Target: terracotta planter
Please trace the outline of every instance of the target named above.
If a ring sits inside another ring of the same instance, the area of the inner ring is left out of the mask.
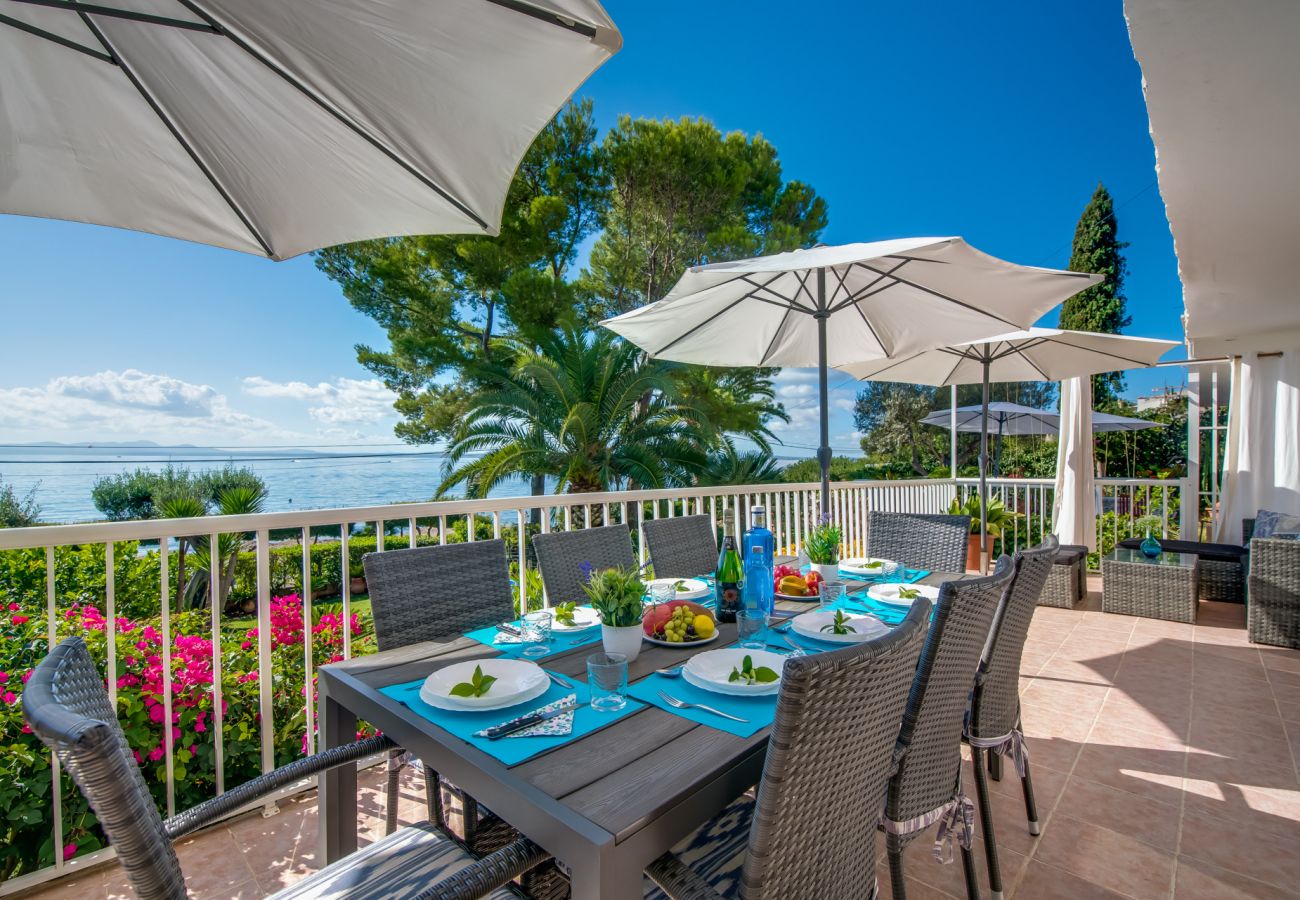
[[[979,571],[980,567],[980,534],[973,533],[968,536],[968,549],[966,563],[967,570],[972,571]],[[986,535],[986,552],[991,557],[994,541],[993,535]]]
[[[641,622],[633,626],[617,627],[602,625],[602,643],[606,653],[617,653],[625,655],[629,663],[636,660],[641,648],[644,632]]]
[[[354,595],[366,593],[367,589],[367,584],[364,577],[354,577],[350,579],[350,594]]]

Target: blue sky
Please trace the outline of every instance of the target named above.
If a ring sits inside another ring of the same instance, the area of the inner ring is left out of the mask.
[[[1131,53],[1120,0],[929,4],[670,2],[607,0],[607,8],[624,33],[624,49],[578,91],[594,100],[598,123],[607,128],[621,114],[655,117],[704,116],[724,130],[760,132],[777,147],[786,175],[810,183],[829,203],[828,243],[923,235],[961,235],[983,250],[1026,265],[1065,266],[1075,220],[1099,180],[1116,198],[1121,237],[1128,241],[1130,334],[1181,340],[1181,292],[1169,230],[1159,196],[1138,67]],[[0,295],[6,323],[0,366],[0,441],[143,439],[228,444],[393,444],[387,394],[354,359],[354,343],[383,344],[383,332],[352,309],[306,257],[279,264],[229,251],[93,226],[0,215]],[[782,375],[782,394],[796,419],[784,435],[792,445],[815,445],[813,384],[805,372]],[[837,376],[833,444],[852,449],[852,382]],[[1130,394],[1182,380],[1180,368],[1129,374]]]

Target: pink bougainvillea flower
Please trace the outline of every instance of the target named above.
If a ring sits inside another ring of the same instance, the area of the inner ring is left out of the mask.
[[[23,675],[21,680],[23,684],[26,684],[33,675],[34,670],[27,670]]]
[[[16,694],[11,691],[6,691],[2,698],[5,703],[10,704],[16,703],[18,698]]]
[[[0,684],[3,684],[7,682],[9,677],[7,672],[0,670]]]
[[[71,859],[75,856],[78,846],[76,843],[69,843],[63,847],[63,858],[65,862]]]
[[[149,752],[148,756],[149,760],[155,762],[162,759],[165,751],[162,745],[160,744]]]
[[[15,602],[8,603],[8,611],[16,611],[21,608],[19,604]]]
[[[29,617],[24,615],[14,615],[11,620],[14,625],[21,625],[26,623],[29,621]]]

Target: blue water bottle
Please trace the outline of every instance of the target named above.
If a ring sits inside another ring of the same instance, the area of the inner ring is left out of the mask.
[[[774,565],[775,539],[773,533],[765,526],[765,508],[761,506],[753,506],[751,510],[751,526],[743,535],[742,550],[743,557],[747,562],[755,547],[761,547],[766,564],[770,570]]]
[[[772,614],[774,607],[774,593],[773,570],[767,559],[761,546],[753,546],[745,558],[745,572],[742,593],[744,608],[750,611],[760,611],[768,617]]]

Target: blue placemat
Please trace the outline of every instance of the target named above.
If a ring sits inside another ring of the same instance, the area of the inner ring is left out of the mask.
[[[839,571],[839,575],[842,580],[877,583],[881,580],[880,576]],[[931,574],[929,570],[924,570],[905,568],[903,579],[903,583],[914,583]]]
[[[577,633],[563,634],[553,632],[548,652],[544,658],[589,644],[598,643],[601,639],[601,628],[597,626]],[[509,658],[520,658],[526,648],[531,645],[520,643],[495,643],[494,639],[499,632],[495,625],[466,633],[464,636],[483,644],[493,647]]]
[[[448,711],[433,707],[421,700],[418,693],[424,679],[381,688],[381,693],[399,701],[428,720],[509,766],[517,765],[539,754],[563,745],[604,727],[641,708],[641,704],[631,701],[619,712],[598,712],[586,704],[590,697],[586,684],[566,677],[574,686],[569,689],[552,683],[547,692],[534,700],[510,708],[477,712]],[[565,697],[575,693],[581,705],[575,710],[573,731],[570,735],[527,737],[507,737],[494,741],[474,736],[474,732],[502,723]]]
[[[755,697],[726,695],[694,687],[682,677],[671,678],[654,673],[630,686],[629,695],[673,714],[742,737],[748,737],[771,725],[774,719],[777,698],[776,694]],[[678,709],[671,706],[658,695],[660,690],[686,702],[705,704],[748,720],[748,723],[741,723],[695,709]]]

